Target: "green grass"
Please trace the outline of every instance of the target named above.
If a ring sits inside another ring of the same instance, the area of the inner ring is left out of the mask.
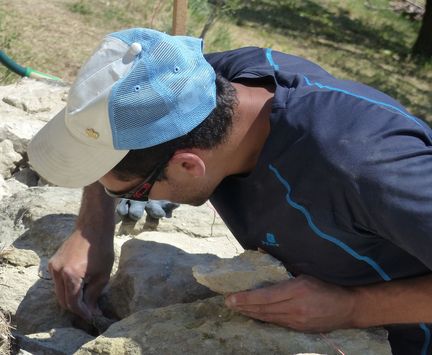
[[[417,63],[410,58],[410,50],[419,29],[420,23],[411,21],[392,11],[385,0],[372,1],[376,10],[368,9],[363,1],[351,0],[336,1],[332,0],[313,1],[309,0],[298,1],[292,0],[261,0],[251,2],[236,13],[231,19],[243,28],[247,28],[266,39],[265,44],[280,50],[298,54],[314,61],[336,76],[346,79],[356,80],[375,87],[392,96],[408,107],[415,115],[432,121],[431,89],[432,76],[431,63]]]
[[[0,9],[0,49],[4,51],[8,56],[14,57],[17,53],[15,49],[15,45],[19,43],[19,36],[18,31],[15,26],[11,23],[4,10]],[[8,84],[19,80],[20,76],[10,71],[6,68],[0,64],[0,84]],[[27,54],[20,53],[21,57],[23,57]]]
[[[92,11],[90,5],[87,1],[83,0],[79,0],[79,1],[72,3],[68,4],[68,7],[71,12],[77,13],[83,15],[91,15],[92,13]]]
[[[417,62],[410,58],[410,50],[419,30],[420,21],[412,21],[390,9],[388,0],[251,0],[243,2],[231,0],[232,3],[243,4],[237,10],[221,17],[207,35],[205,41],[205,51],[219,51],[249,45],[268,47],[305,57],[319,64],[337,77],[359,81],[374,86],[402,102],[413,114],[432,122],[432,62]],[[49,2],[38,0],[22,0],[0,3],[0,44],[9,51],[18,62],[72,80],[78,68],[100,40],[103,34],[129,27],[152,27],[165,32],[171,32],[172,14],[172,1],[154,0],[60,0]],[[188,34],[198,36],[201,32],[210,10],[205,0],[189,0]],[[40,11],[45,17],[64,18],[64,28],[52,28],[49,20],[42,27],[39,22],[25,15],[19,3],[30,3],[34,12]],[[3,84],[18,79],[0,68],[0,79]],[[43,51],[32,43],[39,39],[43,46]],[[55,41],[51,38],[54,30],[58,37]]]

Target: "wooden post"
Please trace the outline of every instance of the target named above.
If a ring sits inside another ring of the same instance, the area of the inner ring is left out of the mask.
[[[185,35],[186,33],[187,13],[188,1],[186,0],[174,0],[173,15],[172,35]]]

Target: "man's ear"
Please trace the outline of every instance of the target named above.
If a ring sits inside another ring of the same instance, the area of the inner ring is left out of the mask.
[[[174,154],[169,163],[169,164],[173,164],[173,168],[191,175],[194,177],[201,177],[205,175],[206,171],[206,167],[204,161],[197,155],[193,153],[189,152],[179,151]]]

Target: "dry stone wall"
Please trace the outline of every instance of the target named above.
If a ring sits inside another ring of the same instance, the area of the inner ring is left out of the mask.
[[[253,320],[234,313],[223,306],[223,298],[197,282],[192,274],[193,265],[219,264],[243,251],[209,204],[198,207],[182,206],[174,211],[172,219],[162,219],[158,226],[146,224],[144,219],[134,224],[118,221],[115,242],[116,258],[111,280],[101,300],[101,306],[107,318],[103,326],[96,329],[83,323],[71,314],[60,309],[55,298],[52,279],[47,270],[48,259],[73,230],[80,203],[81,190],[49,186],[28,166],[26,151],[29,140],[48,120],[64,106],[68,87],[24,79],[17,84],[0,87],[0,310],[13,325],[14,342],[13,353],[28,354],[204,354],[275,354],[316,353],[335,354],[341,349],[347,354],[391,354],[383,329],[337,331],[324,336],[299,333]]]

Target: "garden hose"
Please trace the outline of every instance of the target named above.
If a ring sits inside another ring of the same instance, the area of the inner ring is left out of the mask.
[[[57,81],[61,81],[61,79],[52,75],[40,72],[35,70],[30,67],[24,67],[18,64],[8,56],[3,52],[5,51],[0,50],[0,62],[4,65],[10,70],[21,76],[24,76],[36,79],[44,79]]]

